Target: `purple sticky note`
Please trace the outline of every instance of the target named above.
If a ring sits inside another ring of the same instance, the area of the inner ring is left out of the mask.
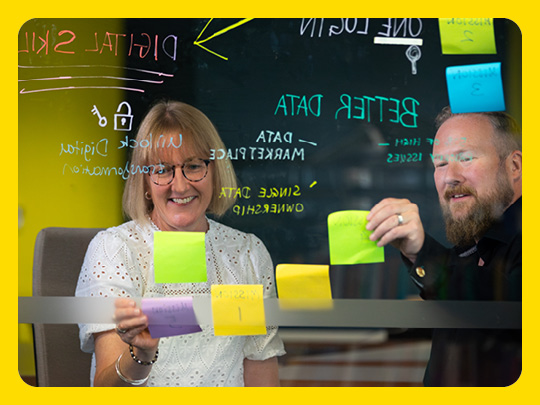
[[[193,297],[175,297],[171,298],[143,298],[141,305],[142,310],[149,320],[149,330],[152,337],[157,338],[173,336],[194,333],[202,331],[197,321],[193,307]]]

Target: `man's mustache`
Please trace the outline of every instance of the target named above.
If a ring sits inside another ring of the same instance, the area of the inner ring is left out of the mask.
[[[456,186],[451,186],[445,190],[444,197],[446,201],[450,200],[453,196],[460,195],[470,195],[476,198],[477,194],[476,190],[469,186],[463,185],[460,185]]]

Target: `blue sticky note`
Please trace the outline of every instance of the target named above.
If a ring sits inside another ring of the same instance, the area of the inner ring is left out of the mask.
[[[466,113],[496,111],[505,111],[505,106],[503,88],[501,74],[501,62],[492,63],[447,67],[446,74],[450,106],[453,113]]]

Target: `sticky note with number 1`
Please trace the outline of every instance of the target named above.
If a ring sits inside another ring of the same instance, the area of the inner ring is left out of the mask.
[[[214,331],[215,336],[240,335],[262,335],[267,333],[263,297],[263,285],[211,285],[211,292],[212,314],[213,317]]]
[[[384,262],[384,247],[377,247],[377,242],[369,239],[371,232],[366,229],[367,222],[366,217],[370,211],[351,210],[331,213],[328,217],[328,226],[330,257],[330,263],[333,265],[345,265],[360,264]]]
[[[206,259],[205,246],[205,232],[154,232],[154,271],[155,283],[199,283],[207,281]]]

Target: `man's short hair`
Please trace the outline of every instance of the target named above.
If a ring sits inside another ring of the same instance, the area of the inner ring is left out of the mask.
[[[486,117],[489,120],[493,127],[497,136],[494,142],[501,160],[505,159],[511,153],[516,150],[522,150],[522,145],[521,141],[522,137],[522,132],[520,126],[514,118],[505,112],[488,112],[466,113],[453,113],[448,105],[442,109],[435,119],[436,128],[438,129],[449,119],[457,116],[474,115],[478,115]]]

